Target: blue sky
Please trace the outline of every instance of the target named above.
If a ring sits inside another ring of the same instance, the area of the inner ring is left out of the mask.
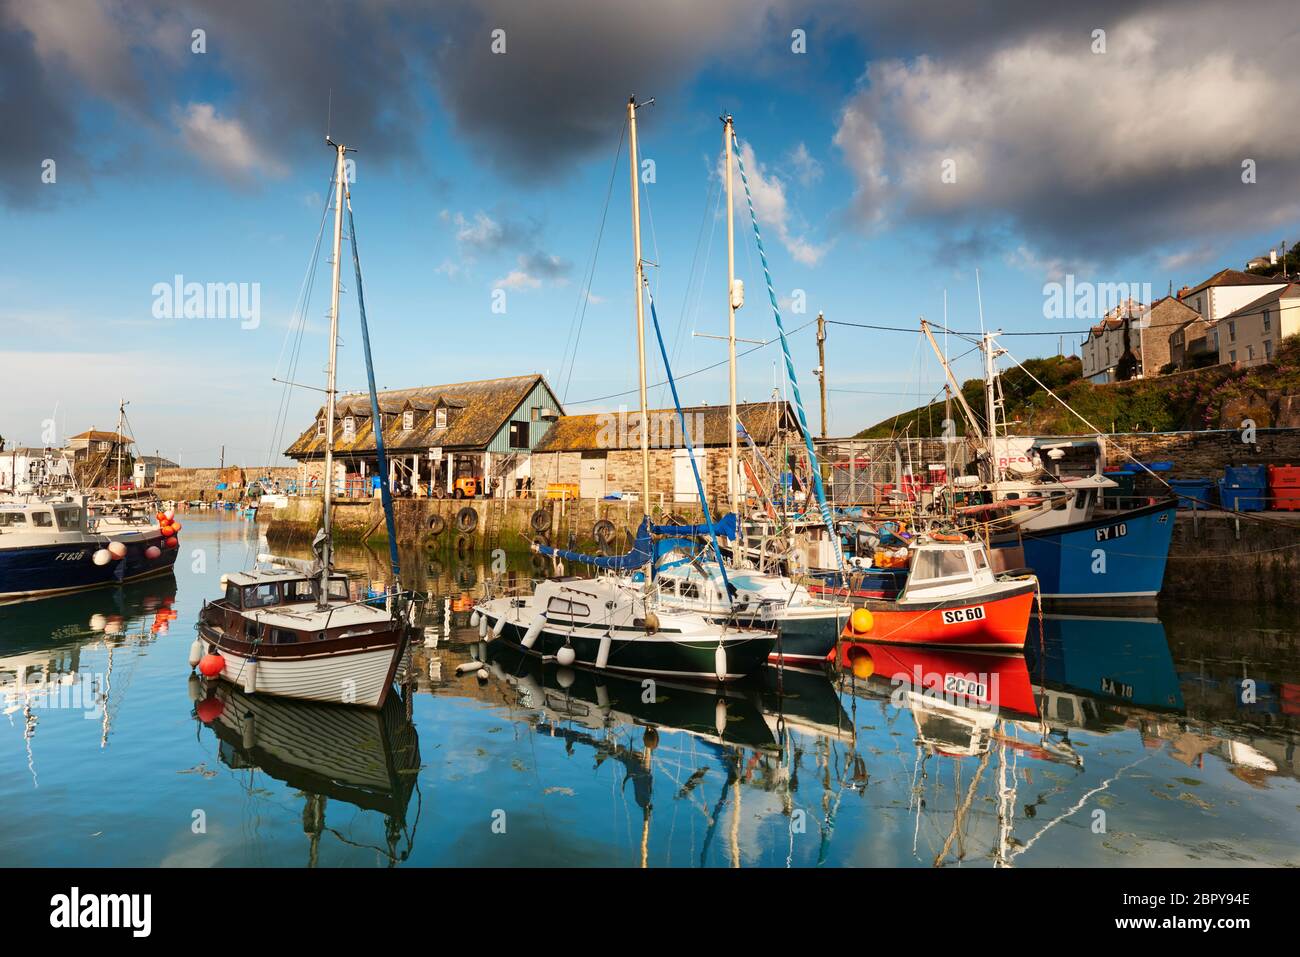
[[[598,13],[575,0],[533,6],[459,0],[434,13],[409,4],[119,4],[104,0],[51,5],[0,2],[0,120],[14,137],[0,171],[0,370],[7,385],[0,435],[37,445],[47,418],[65,435],[112,424],[120,394],[141,447],[194,465],[265,460],[309,423],[318,395],[294,393],[286,435],[275,430],[289,332],[332,172],[324,127],[358,149],[353,191],[378,381],[389,388],[544,371],[571,412],[597,411],[635,402],[635,395],[585,402],[636,388],[627,153],[620,154],[590,290],[584,278],[600,224],[628,93],[657,101],[641,113],[641,155],[655,162],[655,182],[642,187],[644,249],[678,376],[725,358],[725,343],[690,336],[725,333],[725,233],[717,198],[722,110],[731,110],[748,156],[775,284],[792,344],[813,428],[818,424],[812,319],[914,327],[919,315],[941,320],[945,288],[954,329],[977,330],[976,269],[989,326],[1044,335],[1007,340],[1020,358],[1071,349],[1091,317],[1045,318],[1043,285],[1073,274],[1078,281],[1150,283],[1157,296],[1299,236],[1294,217],[1295,133],[1260,109],[1289,50],[1286,30],[1267,33],[1204,5],[1103,5],[1084,13],[1010,3],[1001,14],[941,16],[926,3],[605,4]],[[827,354],[832,434],[849,434],[935,393],[941,372],[916,335],[831,326]],[[189,282],[258,284],[261,323],[248,330],[235,318],[156,318],[154,287],[180,274]],[[766,340],[776,334],[746,209],[737,209],[737,272],[747,287],[737,335]],[[296,379],[323,381],[328,266],[318,264]],[[741,359],[739,396],[763,400],[779,377],[775,344]],[[355,298],[343,297],[341,386],[364,385]],[[684,402],[726,402],[725,367],[682,379]],[[576,366],[570,373],[564,350],[587,292]],[[490,52],[495,28],[505,29],[506,53]],[[506,313],[492,312],[493,290],[505,290]],[[1257,164],[1257,182],[1241,182],[1245,159]],[[957,365],[960,378],[977,374],[973,355]],[[55,160],[55,182],[41,182],[44,160]],[[193,29],[204,29],[205,52],[193,52]],[[652,378],[663,372],[649,340]],[[802,289],[807,311],[790,311]]]

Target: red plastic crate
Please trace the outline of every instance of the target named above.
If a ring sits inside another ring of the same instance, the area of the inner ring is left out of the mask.
[[[1272,488],[1273,509],[1278,510],[1285,510],[1300,511],[1300,487],[1294,488],[1284,488]]]
[[[1268,468],[1268,479],[1270,488],[1295,488],[1300,489],[1300,466],[1288,465],[1279,466],[1271,464]]]

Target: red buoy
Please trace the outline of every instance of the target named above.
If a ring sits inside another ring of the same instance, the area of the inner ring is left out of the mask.
[[[218,654],[206,654],[200,661],[198,667],[200,673],[206,677],[211,678],[218,676],[223,670],[225,666],[224,658]]]
[[[170,536],[165,541],[165,546],[170,549],[174,549],[178,547],[178,539],[174,536]]]

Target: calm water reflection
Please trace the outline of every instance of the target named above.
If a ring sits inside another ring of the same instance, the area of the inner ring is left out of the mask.
[[[1261,613],[1205,608],[1162,612],[1162,620],[1048,616],[1020,659],[889,648],[857,649],[834,676],[788,672],[721,692],[661,683],[650,696],[639,682],[540,665],[497,645],[482,645],[468,622],[470,597],[487,570],[477,559],[407,555],[408,585],[430,592],[424,643],[413,652],[408,690],[380,713],[288,702],[187,681],[187,655],[197,609],[217,591],[220,574],[244,567],[259,549],[256,525],[190,514],[175,579],[0,609],[0,803],[0,863],[16,865],[560,865],[691,866],[1300,864],[1300,795],[1295,748],[1300,707],[1300,656],[1290,627]],[[386,560],[363,549],[345,549],[340,560],[359,579],[382,579]],[[455,675],[458,663],[484,659],[487,679]],[[511,560],[509,574],[532,574],[527,555]]]

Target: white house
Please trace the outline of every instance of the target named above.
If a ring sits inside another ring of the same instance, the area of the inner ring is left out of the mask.
[[[1289,283],[1271,291],[1223,317],[1218,324],[1220,361],[1252,365],[1271,361],[1278,345],[1283,338],[1300,332],[1300,285]]]
[[[66,450],[29,447],[14,447],[0,453],[0,489],[13,491],[16,484],[36,483],[44,479],[69,479],[72,473],[70,455]]]
[[[1223,269],[1195,287],[1180,291],[1178,298],[1208,320],[1210,327],[1207,338],[1209,350],[1221,352],[1221,361],[1229,361],[1222,347],[1223,338],[1218,327],[1221,320],[1237,310],[1250,304],[1265,294],[1284,288],[1289,284],[1284,280],[1256,275],[1232,269]]]

